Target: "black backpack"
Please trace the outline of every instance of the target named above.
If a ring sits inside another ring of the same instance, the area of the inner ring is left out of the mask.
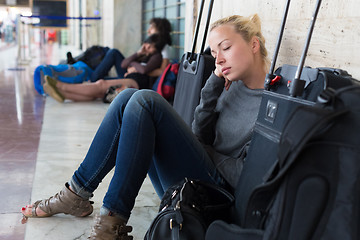
[[[346,239],[353,240],[360,239],[360,147],[360,87],[353,85],[336,90],[328,89],[321,94],[320,103],[313,106],[305,105],[297,108],[287,122],[283,130],[279,145],[278,159],[262,184],[258,185],[252,192],[249,199],[241,227],[237,225],[230,225],[220,221],[215,221],[209,228],[206,236],[206,240],[225,239],[248,239],[275,240],[289,239],[293,240]]]
[[[73,64],[79,61],[81,61],[85,63],[91,68],[94,70],[101,62],[104,57],[109,49],[108,47],[104,47],[95,45],[86,50],[85,52],[75,57],[72,56],[71,52],[67,52],[67,64]]]

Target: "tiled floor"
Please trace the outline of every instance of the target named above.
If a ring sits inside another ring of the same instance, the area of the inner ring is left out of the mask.
[[[112,172],[107,177],[95,193],[93,200],[95,201],[95,209],[93,214],[85,218],[77,218],[60,214],[53,217],[41,219],[28,219],[26,223],[21,224],[22,216],[19,210],[23,206],[35,200],[50,196],[63,187],[85,155],[97,128],[105,113],[108,106],[100,101],[81,103],[66,102],[61,104],[48,97],[44,98],[35,92],[33,85],[32,74],[35,67],[42,63],[57,64],[69,48],[54,45],[32,50],[33,58],[28,65],[16,65],[16,58],[18,50],[16,46],[1,48],[0,55],[0,181],[0,239],[5,240],[24,239],[28,240],[55,239],[86,239],[91,227],[94,214],[98,212]],[[133,233],[134,239],[143,239],[144,234],[150,223],[156,214],[159,201],[148,179],[147,179],[137,199],[135,208],[129,222],[134,228]]]

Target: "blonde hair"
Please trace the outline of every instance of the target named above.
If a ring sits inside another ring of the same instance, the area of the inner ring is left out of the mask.
[[[268,54],[267,50],[265,46],[265,39],[261,31],[261,21],[258,15],[254,13],[254,15],[247,17],[236,15],[229,16],[218,20],[211,24],[210,31],[217,27],[227,24],[233,25],[236,32],[243,36],[245,41],[249,42],[254,36],[259,40],[260,46],[260,53],[264,62],[265,68],[268,68],[270,62],[268,58]]]

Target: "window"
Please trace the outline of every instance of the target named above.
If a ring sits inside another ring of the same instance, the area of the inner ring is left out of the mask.
[[[185,0],[143,0],[143,15],[142,17],[143,21],[142,25],[143,35],[142,33],[143,39],[146,37],[146,31],[148,27],[150,19],[154,17],[162,17],[166,18],[170,21],[172,28],[172,49],[171,55],[174,60],[179,61],[184,52],[184,44],[185,22]]]

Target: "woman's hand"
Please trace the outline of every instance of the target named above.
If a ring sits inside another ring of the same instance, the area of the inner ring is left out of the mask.
[[[137,72],[136,68],[134,67],[129,67],[128,66],[127,71],[124,75],[124,77],[125,77],[131,73],[133,73]]]
[[[137,52],[138,56],[141,56],[146,55],[145,43],[144,45],[143,43],[141,47]]]
[[[216,66],[214,73],[217,76],[221,78],[224,78],[225,79],[225,83],[224,86],[226,90],[230,90],[229,89],[232,83],[230,80],[225,77],[221,71],[220,69],[219,71],[219,66]]]
[[[232,81],[231,81],[226,78],[224,78],[225,80],[225,84],[224,85],[226,90],[230,90],[229,89],[232,83]]]

